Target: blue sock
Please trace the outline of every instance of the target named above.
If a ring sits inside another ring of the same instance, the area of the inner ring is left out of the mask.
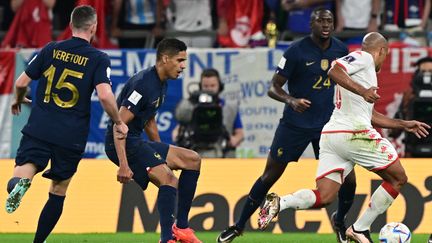
[[[345,219],[345,217],[347,213],[351,207],[353,203],[355,194],[356,185],[355,181],[354,183],[350,183],[349,181],[345,181],[341,186],[338,193],[338,207],[336,216],[335,220],[339,223],[343,223]]]
[[[49,198],[44,207],[41,213],[39,218],[38,225],[33,243],[43,243],[51,232],[55,226],[59,219],[62,213],[65,196],[61,196],[49,193]]]
[[[176,227],[184,229],[189,227],[188,222],[188,216],[195,193],[197,185],[197,181],[200,173],[199,171],[191,170],[182,170],[179,180],[178,193],[178,207]]]
[[[246,201],[244,206],[239,220],[237,221],[236,226],[242,230],[244,229],[246,223],[252,215],[260,205],[271,187],[271,185],[267,185],[262,182],[261,178],[258,178],[258,179],[253,186]]]
[[[157,200],[157,204],[160,217],[161,233],[161,242],[163,243],[173,239],[172,231],[172,227],[174,220],[173,216],[174,214],[177,190],[176,188],[167,185],[159,186],[159,190]]]
[[[10,179],[7,185],[7,192],[9,193],[14,189],[15,185],[19,182],[21,178],[19,177],[14,177]]]

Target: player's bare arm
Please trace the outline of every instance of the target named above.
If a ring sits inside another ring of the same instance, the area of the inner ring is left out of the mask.
[[[23,72],[16,81],[15,84],[15,100],[11,107],[12,114],[14,115],[18,115],[21,111],[21,104],[24,103],[29,103],[32,101],[26,98],[25,97],[25,96],[27,92],[27,88],[28,86],[32,80],[25,72]]]
[[[110,85],[106,83],[101,83],[96,86],[98,97],[103,108],[116,125],[117,126],[113,126],[117,129],[118,132],[117,135],[122,135],[126,137],[128,131],[128,127],[127,126],[120,118],[117,105],[115,99],[115,98]]]
[[[158,130],[157,125],[157,123],[155,118],[153,115],[153,117],[149,119],[144,129],[148,137],[151,141],[160,142],[162,142],[161,141]]]
[[[372,103],[376,102],[380,97],[375,91],[379,88],[377,87],[371,87],[367,89],[353,80],[352,79],[339,64],[335,63],[330,69],[328,73],[328,76],[335,82],[342,87],[354,93],[363,97],[367,102]]]
[[[308,108],[310,107],[311,103],[309,100],[301,98],[296,98],[289,95],[283,88],[283,87],[287,81],[287,79],[281,75],[275,73],[272,79],[271,85],[269,90],[268,91],[268,96],[276,100],[287,104],[291,106],[295,111],[299,112],[303,112]]]
[[[432,128],[428,125],[428,124],[414,120],[409,120],[393,119],[386,116],[380,113],[374,109],[373,111],[372,118],[372,124],[375,126],[383,128],[398,129],[403,129],[408,132],[410,132],[414,134],[419,138],[426,137],[429,135],[428,129]]]

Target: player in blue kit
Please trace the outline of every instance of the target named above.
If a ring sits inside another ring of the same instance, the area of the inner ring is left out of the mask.
[[[130,130],[126,142],[126,151],[115,150],[113,136],[110,128],[112,123],[107,130],[105,149],[109,158],[120,167],[119,171],[127,171],[132,170],[134,179],[144,191],[150,181],[159,188],[157,199],[158,210],[160,215],[161,235],[161,242],[176,242],[176,240],[183,242],[196,243],[202,242],[195,235],[193,230],[188,227],[188,216],[195,192],[200,171],[201,159],[197,153],[191,150],[167,144],[161,142],[155,118],[157,111],[164,101],[167,89],[167,81],[171,79],[177,79],[185,67],[187,58],[186,46],[183,42],[176,39],[164,39],[157,46],[156,62],[155,66],[139,72],[132,76],[125,85],[117,100],[121,118],[128,126]],[[127,163],[118,162],[117,156],[119,152],[127,154]],[[178,194],[177,217],[175,225],[173,217],[175,210],[177,194]],[[182,169],[180,179],[176,178],[172,170]],[[142,136],[143,129],[150,141],[144,140]]]
[[[288,163],[297,161],[311,142],[317,159],[319,151],[319,141],[322,129],[329,119],[334,107],[333,103],[334,83],[327,75],[331,62],[338,58],[348,54],[348,49],[342,42],[331,36],[334,26],[334,19],[332,14],[329,10],[318,8],[312,12],[310,24],[311,28],[311,35],[293,43],[284,54],[279,63],[275,74],[272,79],[272,84],[268,92],[270,97],[286,104],[284,112],[274,136],[263,174],[257,180],[250,191],[240,217],[235,224],[224,230],[217,238],[217,242],[230,242],[243,233],[246,222],[261,204],[269,190],[283,173]],[[339,242],[346,242],[344,218],[347,212],[352,205],[355,191],[355,177],[354,171],[346,180],[339,193],[339,202],[337,214],[332,217]],[[288,87],[288,93],[282,88],[286,83]],[[258,224],[262,223],[259,217]]]
[[[56,224],[62,213],[66,192],[72,177],[75,173],[84,151],[89,129],[91,96],[95,87],[100,101],[105,110],[115,123],[114,132],[117,138],[125,138],[128,130],[127,126],[121,121],[110,83],[110,60],[106,54],[92,47],[89,43],[96,33],[97,23],[96,11],[91,6],[79,6],[74,9],[71,15],[70,25],[72,29],[73,37],[67,41],[49,43],[30,62],[27,68],[16,81],[16,94],[15,101],[12,106],[12,113],[16,115],[20,113],[21,104],[28,101],[25,97],[29,83],[33,80],[39,80],[34,103],[28,122],[22,131],[23,135],[17,154],[13,177],[8,183],[7,188],[9,193],[6,203],[6,212],[11,213],[17,209],[34,176],[45,169],[51,159],[51,168],[45,171],[42,176],[52,180],[49,192],[49,198],[41,213],[35,237],[33,242],[37,243],[44,242]]]

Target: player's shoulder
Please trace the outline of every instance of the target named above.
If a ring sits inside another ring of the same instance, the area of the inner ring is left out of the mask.
[[[292,54],[298,52],[303,48],[305,48],[304,44],[305,45],[307,45],[307,41],[306,39],[307,37],[301,39],[293,41],[286,50],[285,53],[285,55],[289,53],[290,54]]]
[[[144,88],[144,85],[141,85],[145,82],[146,84],[148,80],[151,76],[150,75],[149,69],[146,69],[139,71],[134,74],[129,78],[128,83],[131,88],[135,90],[139,90],[142,92],[143,92],[149,89],[148,88]]]
[[[98,60],[110,61],[108,54],[92,46],[88,46],[85,51],[85,52],[94,57]]]
[[[342,51],[346,53],[347,55],[349,52],[347,45],[342,41],[335,37],[331,37],[333,49],[341,50]]]
[[[48,43],[41,49],[41,51],[45,51],[48,52],[52,50],[53,49],[55,49],[58,44],[58,42],[54,41],[52,41]]]

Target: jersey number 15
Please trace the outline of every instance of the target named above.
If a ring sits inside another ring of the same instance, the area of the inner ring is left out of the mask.
[[[58,94],[53,91],[52,92],[52,88],[54,77],[56,70],[55,66],[51,65],[43,74],[47,79],[47,86],[45,90],[44,101],[45,103],[49,103],[52,97],[55,104],[62,108],[70,108],[76,105],[79,98],[79,94],[78,90],[74,84],[65,81],[68,76],[71,76],[80,79],[83,77],[83,73],[75,71],[65,68],[62,72],[59,79],[55,86],[56,89],[65,89],[69,90],[72,94],[72,98],[66,101],[61,99]]]

